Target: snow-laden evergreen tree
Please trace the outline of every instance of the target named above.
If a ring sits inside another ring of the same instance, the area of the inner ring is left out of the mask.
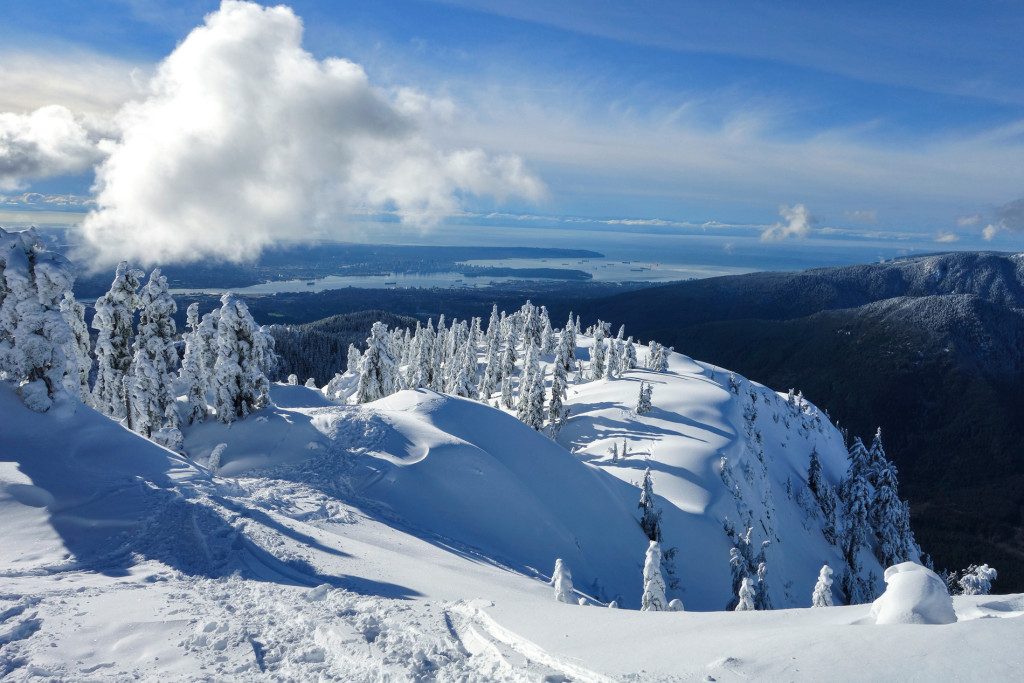
[[[649,353],[647,363],[647,368],[657,372],[665,372],[668,368],[668,352],[665,347],[653,340],[649,343]]]
[[[768,610],[772,609],[767,578],[767,564],[762,560],[758,565],[756,574],[757,578],[757,589],[755,599],[755,608],[759,610]]]
[[[479,398],[485,401],[489,400],[491,396],[498,388],[501,378],[501,358],[500,341],[497,334],[492,337],[489,336],[485,338],[488,345],[485,360],[485,365],[483,377],[480,386]]]
[[[513,343],[510,337],[504,348],[501,363],[501,402],[505,408],[510,409],[515,407],[513,395],[513,379],[515,371],[515,365],[516,357]]]
[[[622,362],[622,372],[634,369],[638,367],[638,361],[636,349],[631,335],[626,341],[623,347]]]
[[[359,382],[356,394],[356,403],[364,403],[374,401],[394,393],[396,389],[397,360],[391,355],[388,330],[383,323],[377,322],[372,326],[370,336],[367,340],[367,351],[361,356]]]
[[[318,389],[315,378],[311,377],[307,379],[305,383],[303,387],[313,389]]]
[[[740,534],[730,520],[725,519],[725,532],[734,544],[730,551],[730,556],[729,560],[731,572],[733,597],[726,609],[733,610],[736,606],[736,601],[744,579],[760,581],[766,587],[765,579],[766,557],[766,552],[770,544],[769,540],[763,540],[756,556],[754,552],[754,545],[752,541],[753,527],[747,527],[745,534]],[[757,599],[754,604],[758,609],[771,609],[771,601],[766,589]]]
[[[143,271],[129,268],[127,262],[122,261],[117,267],[114,280],[108,292],[96,301],[92,327],[98,331],[95,349],[97,360],[97,372],[93,392],[93,405],[100,412],[119,421],[127,416],[126,398],[124,392],[124,378],[130,369],[134,354],[132,348],[134,314],[140,303],[138,291]]]
[[[737,604],[734,611],[751,611],[755,610],[756,591],[754,581],[748,577],[744,577],[737,594]]]
[[[564,362],[567,373],[575,368],[576,360],[576,326],[571,311],[565,327],[561,332],[559,341],[565,345],[565,350],[557,356]]]
[[[655,505],[653,489],[653,483],[650,468],[646,468],[641,488],[641,496],[637,507],[641,512],[640,526],[649,540],[656,541],[660,543],[662,539],[661,524],[662,513]]]
[[[593,346],[591,350],[590,369],[590,378],[596,380],[602,379],[606,371],[606,357],[604,324],[599,320],[594,329],[593,342]]]
[[[542,313],[543,326],[541,334],[541,340],[539,349],[541,354],[545,356],[552,354],[555,347],[555,338],[551,324],[545,310],[542,306],[543,315]]]
[[[298,386],[298,377],[295,373],[288,375],[287,380],[287,384],[290,386]]]
[[[621,374],[621,341],[616,339],[610,339],[609,344],[608,353],[605,370],[605,379],[614,379]]]
[[[538,358],[539,352],[533,343],[527,341],[526,356],[520,386],[517,416],[521,421],[538,431],[543,428],[544,406],[544,381]]]
[[[997,578],[997,571],[986,564],[978,565],[971,564],[961,575],[958,580],[959,589],[958,593],[964,595],[989,595],[991,591],[991,582]]]
[[[649,413],[652,408],[652,385],[649,383],[641,381],[640,386],[637,404],[634,411],[637,416]]]
[[[497,304],[493,304],[486,332],[487,343],[492,344],[497,337],[500,343],[501,329],[501,318],[499,315]]]
[[[896,466],[883,458],[878,465],[877,483],[870,508],[871,525],[876,539],[876,554],[882,567],[889,567],[909,559],[907,555],[901,525],[904,508],[898,497]]]
[[[217,325],[217,355],[212,382],[217,420],[227,423],[246,416],[269,403],[269,383],[265,372],[272,359],[271,338],[256,325],[244,302],[231,293],[222,296]]]
[[[562,559],[558,558],[556,562],[551,582],[554,588],[554,596],[557,601],[569,604],[577,604],[574,594],[571,572],[565,564]]]
[[[92,364],[90,335],[85,320],[85,306],[76,300],[71,290],[65,292],[60,303],[60,310],[63,317],[71,329],[75,342],[74,347],[76,363],[79,375],[79,394],[84,401],[91,403],[89,380]]]
[[[352,373],[358,372],[361,358],[361,353],[357,347],[352,343],[350,343],[347,352],[346,371]]]
[[[0,228],[0,378],[13,383],[26,406],[38,412],[46,412],[57,400],[80,397],[81,377],[78,369],[75,333],[61,313],[61,299],[71,290],[74,280],[70,263],[61,255],[47,252],[34,229],[21,232],[8,232]]]
[[[812,607],[832,607],[834,603],[831,588],[833,581],[832,577],[833,573],[832,569],[826,563],[820,570],[818,579],[813,590],[812,599]]]
[[[808,487],[817,499],[820,497],[820,492],[823,487],[823,482],[822,469],[816,448],[817,447],[813,447],[809,457],[809,462],[807,478],[808,482]]]
[[[186,316],[187,332],[185,336],[185,349],[180,371],[179,377],[186,390],[187,408],[184,419],[187,424],[202,422],[208,414],[206,394],[209,388],[210,373],[205,366],[204,356],[208,351],[210,343],[201,331],[202,327],[198,312],[198,303],[191,303],[187,309]]]
[[[551,397],[549,407],[549,418],[552,438],[556,437],[567,415],[567,410],[564,405],[564,401],[567,396],[568,381],[565,369],[560,363],[555,362],[552,369]]]
[[[667,609],[668,603],[665,592],[665,582],[661,570],[661,557],[662,553],[659,541],[651,539],[646,554],[643,575],[643,592],[641,606],[641,611],[663,611]]]
[[[150,439],[161,430],[168,430],[159,441],[170,446],[180,440],[180,435],[170,431],[179,428],[179,418],[175,408],[175,378],[177,373],[178,357],[175,346],[176,326],[172,316],[177,310],[176,303],[169,293],[166,277],[162,276],[159,269],[154,269],[139,295],[140,319],[133,347],[133,362],[125,378],[128,427]]]
[[[869,511],[871,503],[871,493],[867,482],[866,451],[859,439],[855,439],[850,451],[850,465],[848,477],[842,485],[840,498],[843,505],[843,551],[846,567],[842,582],[842,588],[848,599],[849,604],[858,604],[872,599],[869,588],[860,577],[861,571],[861,564],[858,556],[861,549],[865,546],[872,531],[870,522]]]
[[[879,426],[874,436],[866,458],[866,475],[869,485],[873,488],[877,488],[879,477],[888,463],[882,443],[882,438],[881,429]]]

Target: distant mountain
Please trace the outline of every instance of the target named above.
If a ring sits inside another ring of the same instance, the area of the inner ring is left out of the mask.
[[[959,569],[972,562],[986,562],[999,568],[999,590],[1024,591],[1024,337],[1024,255],[961,253],[907,258],[887,263],[811,270],[797,273],[759,273],[674,284],[590,301],[581,310],[585,319],[601,318],[625,323],[630,334],[651,338],[774,387],[800,389],[854,436],[868,437],[881,425],[888,453],[900,468],[902,487],[911,500],[915,532],[940,568]]]

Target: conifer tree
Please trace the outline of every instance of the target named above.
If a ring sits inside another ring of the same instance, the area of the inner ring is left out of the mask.
[[[543,428],[543,416],[544,390],[543,375],[539,365],[537,348],[531,343],[527,341],[526,357],[520,385],[520,392],[517,411],[517,417],[526,424],[538,431]]]
[[[373,324],[370,336],[367,340],[367,350],[362,356],[360,363],[360,374],[358,387],[356,393],[356,403],[364,403],[374,401],[394,393],[396,386],[397,363],[390,350],[389,339],[389,334],[385,325],[378,321]]]
[[[561,558],[556,560],[551,582],[554,588],[555,599],[560,602],[571,604],[577,604],[574,594],[571,572]]]
[[[605,375],[605,379],[613,379],[621,373],[621,341],[614,339],[609,341],[609,345],[608,356],[606,362]]]
[[[128,268],[127,262],[122,261],[117,267],[114,280],[108,292],[96,301],[92,327],[98,331],[95,349],[97,360],[97,373],[93,391],[93,404],[99,412],[118,420],[124,419],[127,415],[124,379],[130,368],[134,356],[132,349],[134,313],[140,302],[138,292],[143,271]]]
[[[665,584],[661,569],[661,553],[660,543],[656,540],[651,540],[646,553],[643,575],[643,592],[641,606],[641,611],[663,611],[667,609],[668,603],[665,593]]]
[[[269,402],[269,382],[265,374],[273,359],[269,338],[256,324],[243,301],[230,293],[222,296],[217,323],[217,358],[214,368],[213,381],[214,403],[218,420],[227,423],[246,416],[263,407]]]
[[[85,320],[85,306],[76,300],[71,290],[65,292],[60,303],[60,311],[65,321],[69,326],[74,337],[74,353],[79,375],[79,394],[83,401],[91,403],[89,380],[92,364],[90,335]]]
[[[207,413],[207,403],[206,396],[209,386],[209,373],[205,367],[203,357],[208,343],[201,332],[201,325],[198,312],[198,303],[192,302],[187,309],[186,318],[187,332],[185,336],[185,349],[179,376],[186,389],[187,406],[185,422],[189,424],[205,420]]]
[[[812,598],[812,607],[832,607],[834,604],[831,588],[833,582],[832,577],[833,571],[826,563],[820,571],[818,579],[813,591]]]
[[[81,376],[78,369],[75,333],[61,313],[61,299],[71,290],[74,280],[70,263],[61,255],[47,252],[34,229],[20,232],[8,232],[0,228],[0,379],[12,382],[27,407],[38,412],[48,411],[55,400],[80,397]]]
[[[641,511],[640,526],[649,540],[659,542],[663,539],[660,526],[661,520],[661,511],[655,507],[652,479],[650,469],[646,467],[641,489],[641,495],[638,507]]]
[[[148,438],[161,429],[176,430],[179,426],[179,418],[175,408],[174,384],[178,363],[178,356],[175,348],[176,326],[172,316],[177,310],[176,301],[169,295],[167,280],[158,269],[154,269],[139,295],[140,319],[133,347],[133,362],[125,379],[125,394],[127,399],[129,427]],[[179,434],[164,434],[172,442],[177,442]]]
[[[901,531],[901,517],[903,513],[903,506],[897,495],[897,479],[895,465],[883,459],[879,464],[877,483],[871,503],[870,512],[871,523],[877,543],[876,554],[882,567],[888,567],[909,559],[905,554],[904,540]]]
[[[604,324],[599,320],[594,329],[593,346],[591,351],[590,370],[590,378],[596,380],[601,379],[605,376],[606,358]]]
[[[851,605],[870,600],[869,591],[860,576],[862,567],[858,555],[861,548],[865,545],[871,529],[869,516],[870,496],[866,475],[865,457],[867,453],[859,439],[855,439],[854,443],[850,450],[850,463],[849,474],[842,487],[840,497],[843,504],[844,527],[843,532],[843,552],[846,563],[846,571],[843,576],[842,587]]]
[[[636,415],[643,415],[648,413],[652,408],[652,385],[649,383],[641,381],[637,405],[634,411]]]
[[[623,372],[634,369],[638,367],[638,362],[636,350],[632,337],[629,337],[626,341],[623,348],[622,366]]]
[[[755,608],[756,592],[754,583],[752,579],[748,577],[744,577],[737,595],[738,601],[734,611],[753,611]]]
[[[560,336],[560,343],[564,342],[565,346],[565,352],[559,355],[565,365],[566,372],[570,371],[575,367],[576,357],[576,325],[573,320],[573,314],[570,312],[568,321]]]
[[[549,419],[552,429],[552,438],[556,435],[562,424],[566,411],[564,405],[564,401],[567,395],[567,389],[568,383],[565,369],[560,363],[555,362],[552,368],[551,398],[549,406]]]

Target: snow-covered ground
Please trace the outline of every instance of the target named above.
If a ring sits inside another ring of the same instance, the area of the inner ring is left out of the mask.
[[[668,373],[632,370],[619,379],[570,385],[571,418],[555,443],[500,410],[423,390],[402,392],[365,406],[337,406],[306,387],[276,385],[272,391],[274,405],[230,426],[210,421],[187,430],[184,457],[158,447],[83,406],[61,405],[43,415],[28,410],[5,384],[0,389],[4,438],[0,454],[0,676],[14,680],[50,679],[345,680],[1014,680],[1024,668],[1024,596],[954,597],[957,622],[943,625],[875,625],[870,605],[807,609],[820,565],[842,561],[798,500],[812,447],[818,451],[827,480],[837,482],[846,463],[842,437],[811,404],[795,402],[729,373],[673,354]],[[636,521],[640,479],[649,466],[663,516],[664,548],[677,547],[669,596],[682,599],[687,612],[640,612],[641,572],[647,540]],[[754,541],[771,540],[766,556],[770,595],[777,611],[721,612],[731,595],[725,519],[754,527]],[[585,607],[556,602],[547,581],[557,557],[570,568]],[[653,411],[639,418],[632,412],[641,380],[654,383]],[[215,449],[220,460],[216,477],[206,468]],[[882,567],[868,566],[882,591]],[[613,442],[621,449],[616,462],[608,452]],[[603,607],[612,598],[627,610]]]

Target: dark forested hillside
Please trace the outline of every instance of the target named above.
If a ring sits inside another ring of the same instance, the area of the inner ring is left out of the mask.
[[[986,253],[941,255],[906,259],[891,263],[786,273],[763,273],[675,284],[592,301],[583,306],[584,319],[600,318],[624,322],[631,334],[655,339],[689,355],[727,367],[769,386],[799,388],[852,434],[867,437],[881,425],[887,451],[900,468],[902,485],[912,504],[915,530],[938,566],[956,569],[973,562],[988,562],[1000,570],[999,591],[1024,591],[1024,310],[1024,258]]]
[[[354,344],[361,349],[365,347],[365,343],[374,322],[383,321],[390,329],[413,328],[417,324],[417,319],[376,310],[336,315],[312,323],[290,326],[273,325],[268,329],[275,340],[275,347],[280,359],[278,370],[279,379],[287,378],[289,374],[296,374],[301,382],[314,377],[318,386],[323,386],[338,372],[345,372],[349,344]]]

